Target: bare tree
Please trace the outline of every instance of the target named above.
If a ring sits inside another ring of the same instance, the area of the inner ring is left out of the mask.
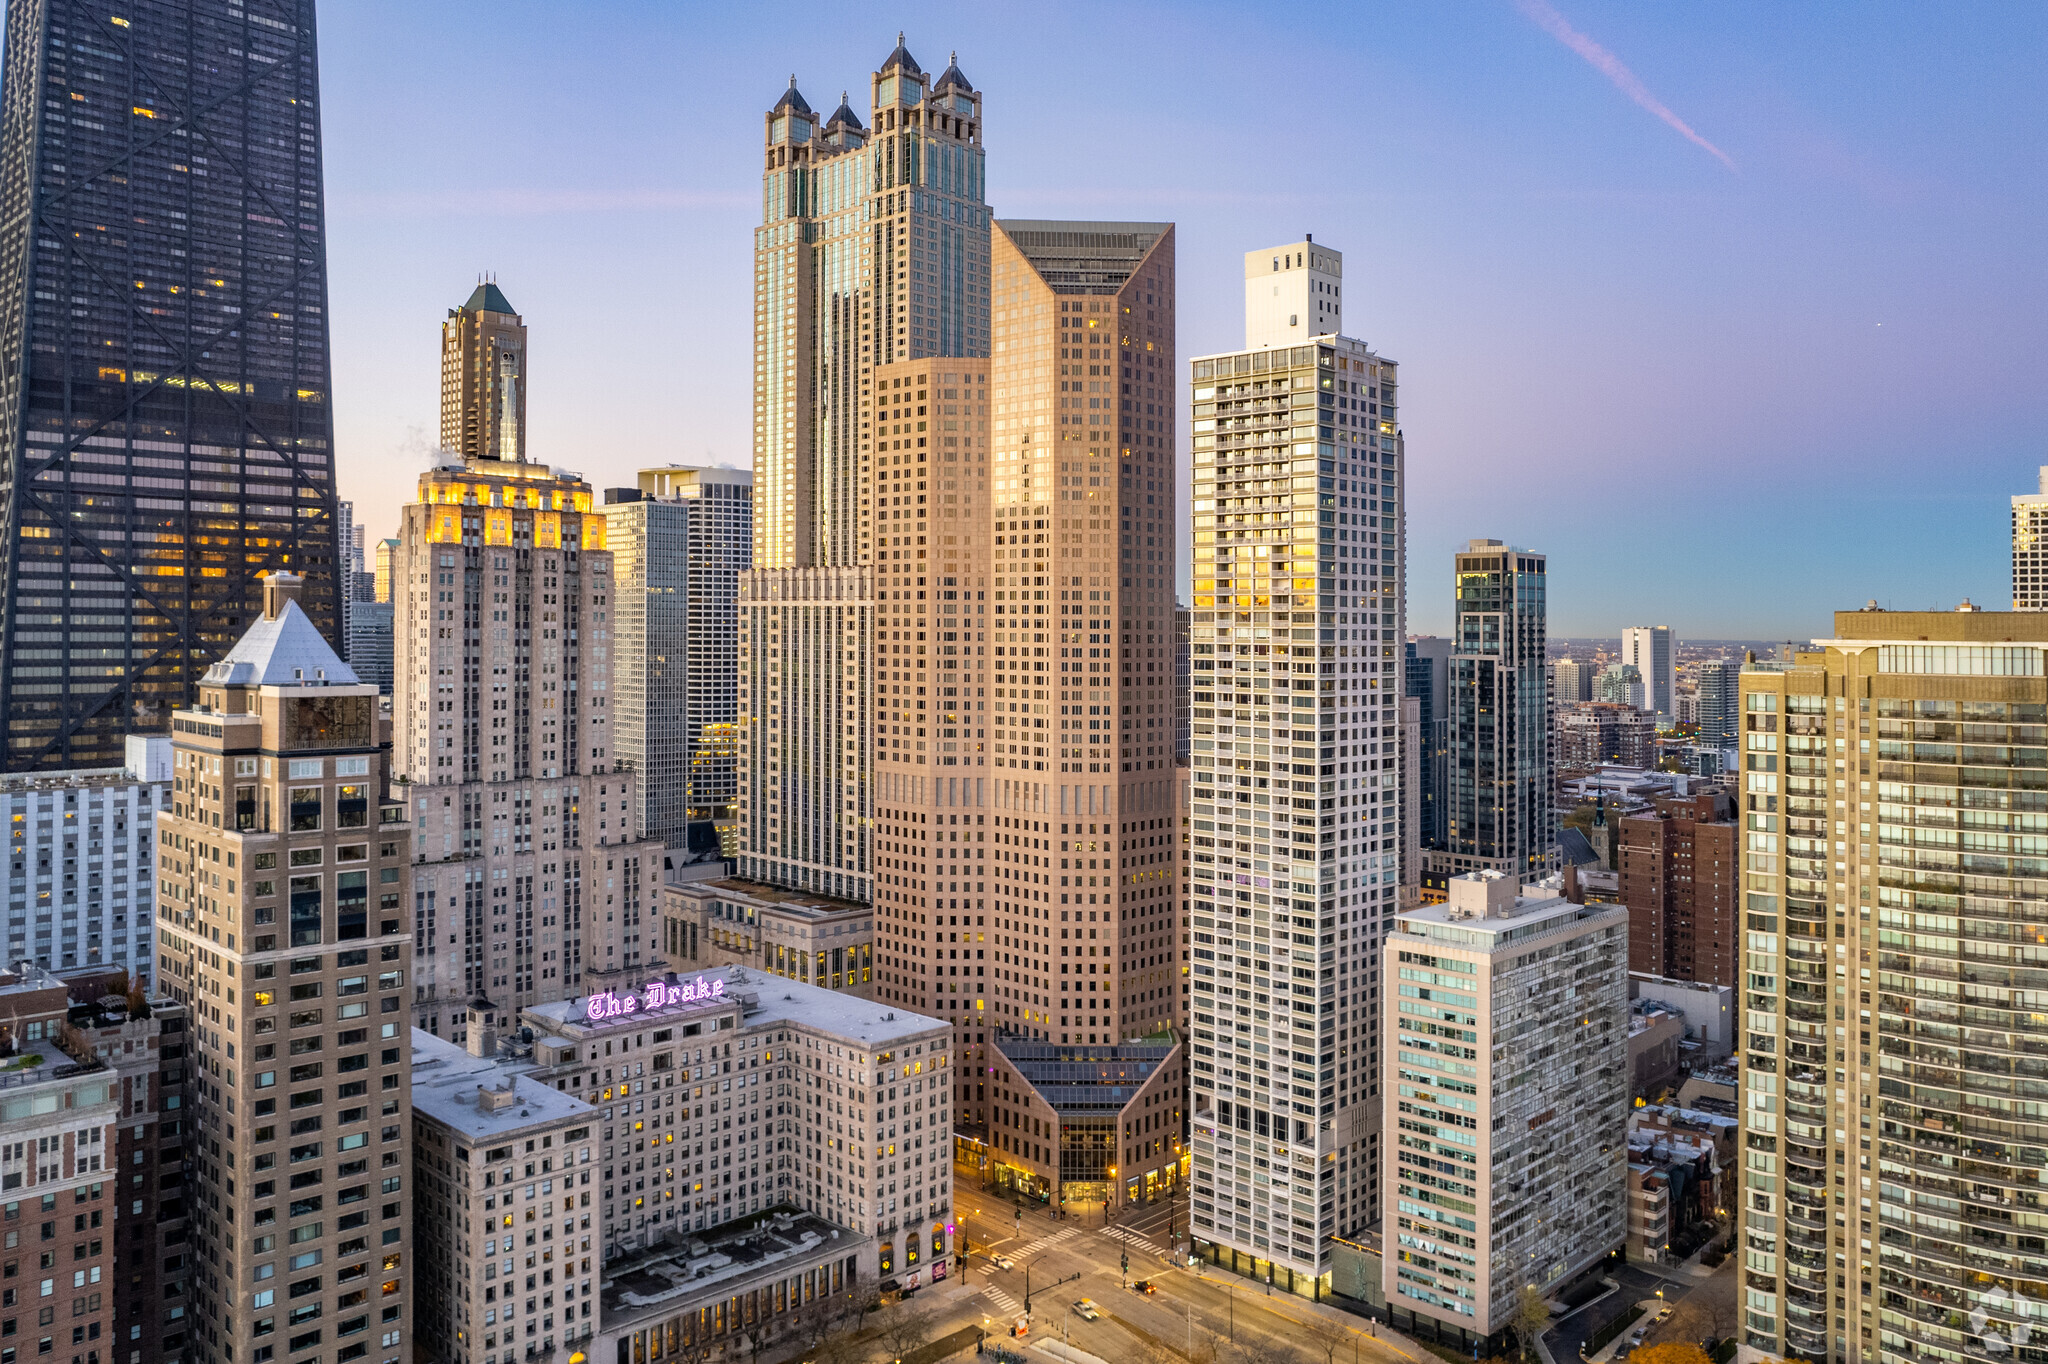
[[[934,1322],[932,1314],[928,1309],[905,1306],[885,1319],[882,1326],[882,1338],[888,1346],[892,1357],[899,1360],[931,1342]]]
[[[1348,1364],[1353,1347],[1353,1334],[1350,1329],[1337,1322],[1312,1317],[1306,1324],[1304,1337],[1308,1345],[1323,1356],[1323,1364],[1339,1364],[1340,1358]]]

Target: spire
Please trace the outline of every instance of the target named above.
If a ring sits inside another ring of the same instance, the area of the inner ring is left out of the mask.
[[[793,72],[790,77],[788,88],[773,107],[770,112],[781,112],[785,110],[810,116],[812,110],[798,90],[796,77]]]
[[[933,87],[935,91],[943,90],[949,87],[956,87],[964,91],[973,90],[972,84],[959,69],[957,62],[957,51],[949,53],[949,65],[938,79]]]
[[[857,115],[850,106],[849,93],[843,90],[840,105],[828,120],[825,126],[827,131],[843,126],[849,127],[855,131],[865,132],[864,126]]]
[[[903,32],[899,30],[897,44],[881,67],[881,74],[885,75],[898,70],[910,76],[920,76],[924,74],[913,57],[908,53]]]

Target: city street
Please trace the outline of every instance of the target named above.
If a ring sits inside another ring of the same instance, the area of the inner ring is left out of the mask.
[[[1186,1204],[1183,1198],[1134,1208],[1105,1224],[1100,1203],[1054,1218],[1040,1205],[1018,1206],[994,1193],[983,1193],[973,1172],[956,1170],[956,1217],[973,1250],[970,1267],[887,1312],[928,1311],[933,1339],[966,1325],[979,1325],[1009,1350],[1064,1339],[1077,1349],[1110,1361],[1288,1364],[1361,1364],[1430,1358],[1425,1352],[1368,1320],[1203,1266],[1196,1270],[1169,1262],[1168,1228],[1186,1245]],[[1024,1312],[1030,1294],[1030,1332],[1021,1342],[1009,1338],[1010,1328]],[[1081,1299],[1093,1299],[1101,1315],[1091,1322],[1071,1309]],[[1149,1278],[1157,1291],[1147,1296],[1124,1286]],[[997,1269],[987,1257],[993,1252],[1013,1260],[1014,1269]],[[1128,1254],[1128,1277],[1120,1266]]]

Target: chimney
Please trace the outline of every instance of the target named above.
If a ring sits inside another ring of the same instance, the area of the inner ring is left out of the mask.
[[[287,602],[300,602],[304,582],[300,576],[284,571],[277,571],[263,576],[264,589],[263,604],[265,620],[275,620],[283,614]]]
[[[465,1046],[469,1055],[482,1059],[495,1058],[497,1051],[497,1032],[495,1018],[495,1005],[480,992],[468,1003]]]

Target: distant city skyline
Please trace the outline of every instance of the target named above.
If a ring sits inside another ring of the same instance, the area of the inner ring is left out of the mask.
[[[1837,13],[1742,6],[1689,13],[1563,0],[1559,13],[1627,65],[1670,113],[1736,167],[1695,145],[1515,7],[1377,12],[1346,22],[1264,7],[1091,13],[1091,43],[1068,45],[1058,12],[973,11],[914,26],[907,41],[938,64],[951,47],[990,99],[988,203],[999,216],[1169,219],[1179,224],[1178,351],[1198,355],[1237,344],[1243,250],[1326,224],[1350,223],[1346,327],[1418,374],[1402,417],[1411,443],[1410,554],[1433,564],[1476,535],[1547,547],[1554,632],[1585,637],[1640,619],[1669,620],[1681,638],[1823,634],[1835,608],[2008,600],[2007,504],[2048,454],[2048,402],[2032,379],[2048,312],[2027,239],[2048,198],[2039,149],[2010,130],[2040,125],[2048,95],[2033,76],[2048,45],[2048,11],[1878,12],[1846,25]],[[864,118],[867,76],[897,24],[827,15],[795,32],[751,13],[606,2],[588,15],[589,42],[466,0],[425,8],[368,0],[321,16],[341,495],[356,498],[373,539],[387,534],[437,435],[435,324],[489,269],[544,336],[528,418],[534,456],[613,487],[654,462],[748,464],[752,229],[759,216],[759,120],[791,75],[822,112],[846,89]],[[1214,93],[1280,69],[1301,85],[1372,88],[1371,134],[1336,139],[1312,172],[1272,174],[1260,136],[1214,123]],[[1153,124],[1207,130],[1201,147],[1132,164],[1102,124],[1140,111]],[[480,63],[533,99],[469,104],[444,100],[445,71]],[[720,97],[694,102],[683,136],[667,103],[678,50],[719,77]],[[1447,603],[1413,602],[1411,631],[1447,631]],[[1073,100],[1077,87],[1118,90],[1118,108]],[[621,30],[638,37],[626,51],[594,39]]]

